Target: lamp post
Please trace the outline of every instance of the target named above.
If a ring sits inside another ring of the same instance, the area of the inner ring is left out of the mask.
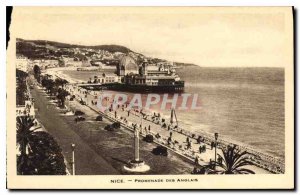
[[[217,160],[216,162],[217,152],[217,145],[218,133],[213,134],[215,135],[215,159],[214,168],[216,171],[216,166]]]
[[[75,144],[73,143],[71,144],[72,152],[72,175],[75,175]]]

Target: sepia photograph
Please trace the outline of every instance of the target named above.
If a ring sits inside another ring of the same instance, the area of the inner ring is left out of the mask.
[[[10,28],[10,39],[7,52],[7,174],[8,188],[15,189],[203,189],[294,189],[294,88],[293,7],[13,7]]]

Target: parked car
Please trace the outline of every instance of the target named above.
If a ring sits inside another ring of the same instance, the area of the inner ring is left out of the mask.
[[[114,122],[112,125],[112,127],[116,129],[121,127],[121,126],[120,122]]]
[[[74,114],[76,116],[81,116],[85,114],[85,113],[79,110],[76,110]]]
[[[168,154],[167,148],[163,146],[158,146],[152,150],[152,153],[156,155],[160,155],[167,156]]]
[[[100,115],[96,117],[96,121],[103,121],[103,117]]]
[[[147,135],[145,135],[147,136],[143,138],[143,140],[149,143],[151,143],[155,140],[154,139],[153,135],[149,134]]]
[[[81,116],[79,116],[75,118],[75,120],[76,122],[85,121],[85,118]]]
[[[82,100],[81,100],[78,102],[82,105],[86,105],[86,102]]]
[[[108,131],[114,131],[114,128],[110,125],[106,125],[104,129]]]

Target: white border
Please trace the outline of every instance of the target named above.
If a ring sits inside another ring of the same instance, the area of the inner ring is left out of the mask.
[[[4,20],[6,17],[6,10],[5,6],[9,5],[18,6],[30,6],[34,5],[47,6],[61,6],[65,5],[74,6],[86,5],[111,6],[176,6],[243,6],[295,6],[299,13],[300,2],[296,0],[274,0],[270,1],[252,0],[235,1],[223,0],[208,1],[192,0],[154,0],[150,1],[132,0],[111,0],[107,1],[87,0],[72,0],[74,1],[66,0],[65,1],[59,0],[26,0],[28,1],[20,0],[4,0],[0,2],[0,13],[1,17],[0,24],[1,41],[2,45],[1,46],[0,59],[1,63],[0,68],[0,79],[1,77],[0,87],[0,107],[2,110],[0,120],[0,144],[1,142],[0,151],[1,155],[0,156],[0,182],[1,180],[0,186],[1,194],[8,194],[10,191],[5,190],[6,186],[6,156],[5,158],[6,150],[6,82],[6,28],[6,20]],[[52,192],[50,193],[61,194],[61,192]],[[296,20],[298,27],[299,25],[299,20],[300,19]],[[299,55],[299,50],[295,50],[298,52],[294,55]],[[262,194],[262,192],[254,192],[257,194]],[[299,91],[299,84],[296,90]],[[299,131],[297,139],[299,141]],[[299,67],[297,73],[299,76]],[[297,175],[299,176],[299,167]],[[297,150],[299,154],[299,146]],[[297,115],[297,122],[299,118]],[[298,78],[296,83],[298,84]],[[299,165],[299,161],[297,160],[297,161]],[[216,192],[212,193],[215,194]]]

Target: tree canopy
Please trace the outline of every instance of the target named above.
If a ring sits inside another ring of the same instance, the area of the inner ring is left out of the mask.
[[[17,155],[17,173],[21,175],[66,175],[66,167],[64,163],[64,158],[62,154],[62,150],[56,141],[49,133],[42,131],[35,131],[35,122],[33,118],[29,116],[18,116],[17,119],[17,144],[19,147],[20,155]]]

